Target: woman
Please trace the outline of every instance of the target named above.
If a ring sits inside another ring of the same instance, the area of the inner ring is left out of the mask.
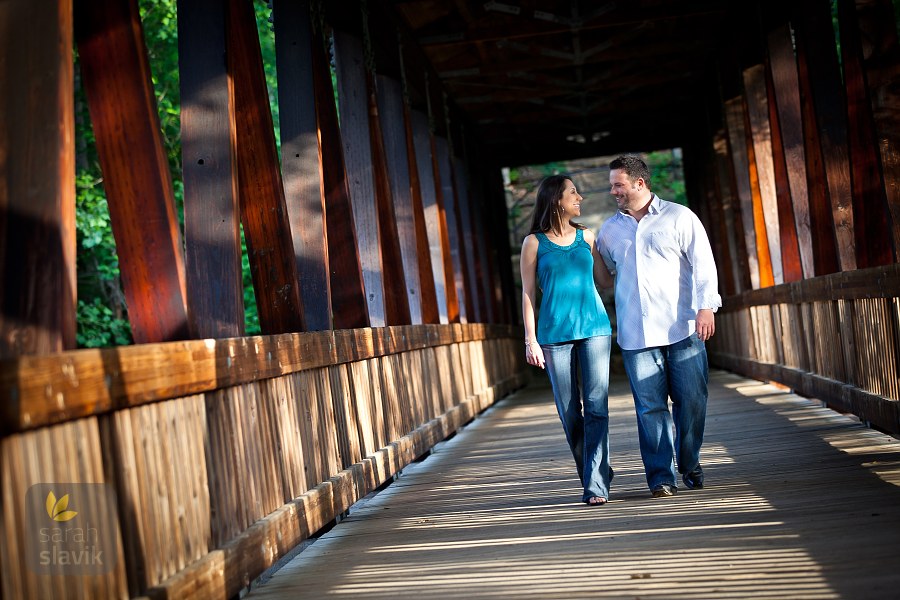
[[[558,412],[583,488],[582,501],[592,507],[607,504],[613,472],[609,464],[608,411],[609,360],[611,344],[611,325],[596,286],[611,287],[611,277],[595,248],[593,233],[571,219],[580,217],[583,198],[567,175],[554,175],[543,179],[538,190],[531,231],[523,242],[520,264],[523,292],[522,304],[527,363],[547,370]],[[542,297],[538,320],[535,328],[536,282],[540,286]]]

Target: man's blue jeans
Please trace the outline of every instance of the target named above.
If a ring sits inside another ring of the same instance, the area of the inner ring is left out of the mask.
[[[549,376],[558,413],[584,489],[582,501],[586,501],[592,497],[609,498],[609,433],[608,410],[609,361],[611,345],[611,336],[595,336],[590,338],[554,344],[542,345],[546,370]]]
[[[675,485],[676,478],[675,463],[676,457],[679,473],[688,473],[699,467],[699,455],[704,433],[707,401],[708,367],[705,345],[695,334],[672,345],[635,350],[623,350],[624,365],[632,389],[637,417],[640,448],[648,485],[652,489],[662,484]],[[667,401],[670,396],[672,401],[672,411],[670,415]],[[675,432],[673,437],[673,418]]]

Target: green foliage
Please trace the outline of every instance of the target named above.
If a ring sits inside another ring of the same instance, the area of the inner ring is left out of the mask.
[[[645,155],[645,161],[650,169],[652,180],[652,189],[660,198],[688,206],[682,163],[679,150],[668,150],[649,153]]]
[[[103,302],[102,298],[96,297],[88,301],[79,299],[77,307],[78,319],[78,325],[76,337],[78,346],[87,348],[104,347],[130,344],[132,340],[130,325],[128,321],[115,315],[112,309]]]

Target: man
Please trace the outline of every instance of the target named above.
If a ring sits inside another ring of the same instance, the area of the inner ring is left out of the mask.
[[[675,464],[687,488],[702,488],[704,479],[699,457],[704,431],[707,399],[708,371],[705,343],[715,332],[714,312],[722,305],[717,289],[717,271],[706,232],[696,215],[686,207],[660,199],[650,190],[650,172],[643,160],[635,156],[621,156],[610,162],[610,183],[619,211],[602,225],[596,241],[598,251],[611,271],[615,270],[615,301],[618,329],[617,334],[635,403],[641,454],[652,497],[670,497],[677,492]],[[672,398],[672,412],[668,406],[668,397]]]

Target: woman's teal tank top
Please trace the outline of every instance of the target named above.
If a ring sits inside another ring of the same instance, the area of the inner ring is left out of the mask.
[[[583,230],[577,230],[574,242],[567,246],[560,246],[550,241],[544,233],[535,233],[539,243],[537,255],[537,277],[543,294],[539,311],[537,329],[537,340],[539,344],[549,344],[577,340],[600,335],[611,335],[611,325],[604,306],[595,286],[593,278],[593,259],[590,246],[583,238]]]

